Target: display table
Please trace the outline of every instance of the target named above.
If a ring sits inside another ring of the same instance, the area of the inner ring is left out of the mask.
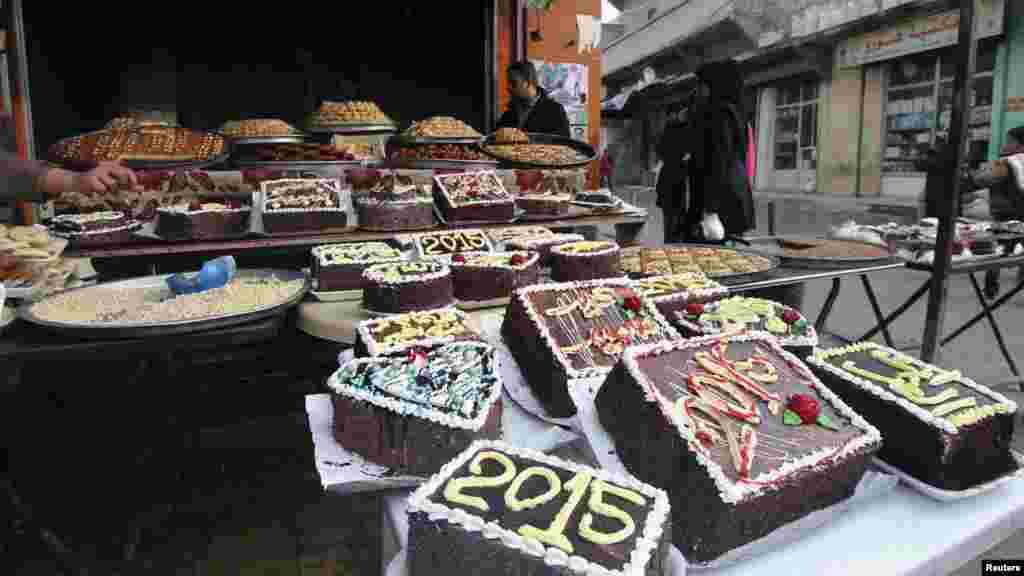
[[[698,570],[690,567],[689,573],[721,576],[806,575],[810,576],[867,575],[910,575],[931,576],[954,571],[1024,527],[1024,478],[982,496],[955,502],[936,502],[901,485],[893,491],[855,507],[818,531],[788,546],[759,557],[718,570]],[[405,501],[410,491],[387,493],[385,499],[387,515],[401,549],[405,548],[408,526],[405,514]]]

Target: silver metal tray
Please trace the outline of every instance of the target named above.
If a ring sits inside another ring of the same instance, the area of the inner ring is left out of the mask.
[[[252,137],[235,137],[223,136],[230,142],[231,146],[265,145],[280,144],[287,144],[304,143],[307,135],[300,133],[289,135],[270,136]]]
[[[397,126],[390,124],[339,124],[332,126],[307,126],[307,131],[316,134],[363,134],[386,133],[393,133],[397,132]]]
[[[902,470],[889,464],[877,457],[872,458],[872,464],[884,472],[897,476],[902,482],[912,489],[935,500],[943,502],[955,501],[982,495],[1018,478],[1024,477],[1024,456],[1015,450],[1011,449],[1012,457],[1017,464],[1018,468],[983,484],[960,491],[945,490],[926,483],[914,477]]]
[[[417,145],[446,144],[479,144],[484,141],[485,136],[471,137],[419,137],[409,136],[402,134],[398,134],[390,140],[396,145],[402,146]]]
[[[379,160],[328,161],[270,161],[254,160],[250,161],[240,160],[236,160],[232,163],[239,168],[253,168],[275,170],[299,170],[316,168],[337,167],[365,167],[369,168],[378,166],[383,162]]]
[[[100,325],[69,322],[57,322],[38,318],[32,311],[33,302],[24,304],[18,309],[18,316],[25,321],[64,335],[88,339],[120,339],[175,335],[229,327],[251,322],[278,314],[295,305],[302,300],[309,288],[309,279],[303,272],[287,270],[257,269],[238,270],[236,278],[265,278],[276,277],[284,281],[303,279],[305,283],[301,289],[284,301],[248,312],[173,322],[125,323],[109,323]],[[168,274],[164,274],[78,288],[74,290],[100,290],[112,288],[131,288],[144,289],[163,288]]]
[[[476,168],[496,169],[499,163],[497,161],[485,160],[470,161],[458,160],[439,160],[388,160],[383,163],[383,167],[391,167],[407,169],[420,169],[424,170],[433,169],[449,169],[456,170]]]
[[[748,278],[755,278],[772,271],[779,267],[781,263],[777,257],[760,252],[749,248],[726,246],[711,244],[682,244],[677,246],[679,247],[690,248],[711,248],[723,250],[730,250],[738,253],[757,256],[767,259],[772,265],[767,269],[754,272],[744,272],[728,274],[717,274],[715,275],[707,274],[708,278],[716,280]],[[628,277],[635,278],[642,278],[660,275],[655,273],[631,273]],[[676,245],[663,246],[669,248],[676,247]]]
[[[894,261],[894,254],[880,257],[835,257],[797,256],[787,255],[779,242],[785,240],[800,241],[822,240],[818,238],[788,236],[777,236],[775,237],[766,237],[749,240],[751,245],[749,249],[767,256],[778,258],[782,265],[793,268],[825,270],[832,269],[885,264]],[[843,242],[851,244],[866,244],[850,240],[829,239],[833,242]]]
[[[165,161],[143,160],[123,160],[122,163],[126,166],[134,170],[162,170],[185,169],[201,169],[211,167],[226,162],[230,156],[230,145],[228,145],[226,150],[220,154],[209,158],[205,160],[191,161]]]
[[[587,159],[564,164],[556,164],[513,160],[489,152],[486,146],[495,145],[495,134],[489,135],[481,144],[480,148],[483,153],[499,161],[502,166],[540,168],[552,169],[569,168],[584,166],[597,159],[598,155],[595,149],[588,143],[557,135],[529,133],[528,135],[530,142],[523,145],[536,144],[561,145],[571,148],[584,155]]]

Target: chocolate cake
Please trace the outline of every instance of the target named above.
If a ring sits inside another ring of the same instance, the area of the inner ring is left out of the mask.
[[[364,271],[364,279],[367,283],[364,289],[363,304],[367,310],[378,313],[395,314],[412,311],[442,308],[453,305],[455,301],[450,268],[443,263],[430,260],[421,261],[381,264],[375,265]]]
[[[502,243],[517,238],[543,236],[552,236],[554,233],[548,228],[541,226],[514,226],[516,227],[492,228],[487,230],[488,235],[493,243]]]
[[[247,235],[250,229],[251,206],[244,205],[241,200],[223,199],[204,201],[196,199],[191,201],[157,209],[156,235],[168,240],[211,239],[232,238]]]
[[[417,252],[421,258],[429,258],[438,259],[448,262],[454,254],[466,252],[489,252],[494,249],[485,231],[477,229],[456,229],[420,234],[415,237]]]
[[[946,370],[923,362],[896,350],[868,342],[827,350],[819,350],[807,360],[826,385],[879,428],[885,436],[885,443],[878,455],[880,459],[916,478],[940,489],[961,491],[987,482],[1018,468],[1010,452],[1017,407],[1010,399],[965,377],[957,371]]]
[[[674,305],[681,306],[693,302],[706,302],[723,297],[728,293],[728,289],[701,273],[681,273],[671,275],[646,277],[635,281],[637,288],[642,295],[652,299],[662,310],[662,305],[670,306]]]
[[[549,415],[556,417],[571,417],[577,412],[568,392],[569,383],[577,379],[603,377],[615,366],[626,346],[680,338],[678,334],[650,302],[639,296],[630,280],[624,279],[554,284],[538,284],[516,290],[507,309],[501,331],[503,339],[519,365],[528,384]]]
[[[620,248],[615,242],[607,241],[581,241],[563,244],[552,247],[550,253],[551,279],[557,282],[581,281],[625,276],[620,267]]]
[[[355,197],[354,204],[358,214],[360,228],[375,231],[389,231],[416,230],[432,228],[436,225],[432,192],[429,187],[415,184],[410,177],[392,175],[381,177],[376,177],[366,192]]]
[[[52,219],[50,226],[52,233],[56,236],[68,239],[71,248],[80,248],[123,244],[139,240],[134,234],[141,226],[140,222],[131,218],[123,212],[108,211],[83,214],[70,214],[57,216]]]
[[[605,381],[596,398],[597,414],[628,470],[639,479],[669,492],[674,525],[673,540],[690,564],[707,563],[736,548],[762,538],[778,528],[852,496],[882,438],[880,433],[819,381],[809,369],[767,334],[750,333],[736,336],[717,336],[631,347]]]
[[[516,206],[528,215],[557,216],[563,216],[568,215],[569,211],[571,196],[558,194],[547,194],[536,192],[526,194],[521,194],[515,197]]]
[[[535,575],[539,576],[656,575],[666,574],[668,546],[671,536],[668,498],[665,492],[638,481],[497,441],[477,441],[415,491],[408,500],[409,527],[408,570],[411,576],[464,573],[499,576]]]
[[[409,347],[404,357],[378,357],[354,359],[341,367],[328,381],[334,404],[334,435],[341,446],[399,474],[426,476],[437,472],[443,463],[451,459],[478,438],[498,438],[501,433],[501,382],[498,357],[491,345],[480,342],[456,342],[431,349]]]
[[[542,266],[550,266],[551,262],[551,249],[556,246],[576,242],[583,241],[584,237],[579,234],[561,234],[549,233],[541,235],[517,237],[506,241],[505,246],[507,250],[524,250],[537,252],[540,256],[540,262]]]
[[[439,175],[434,176],[434,195],[436,204],[446,222],[510,222],[515,216],[515,200],[506,190],[502,182],[492,170],[466,173]]]
[[[316,246],[312,251],[312,274],[317,282],[317,290],[324,292],[363,289],[367,284],[362,273],[371,265],[405,261],[406,259],[400,251],[383,242],[365,242]]]
[[[264,181],[260,183],[263,202],[262,218],[264,231],[270,234],[312,232],[332,229],[345,228],[347,220],[343,199],[343,191],[338,179],[281,179]]]
[[[356,357],[391,355],[404,352],[408,346],[432,347],[457,341],[468,340],[483,340],[482,336],[471,326],[469,318],[465,313],[453,308],[413,312],[359,322],[356,331],[356,339],[354,349]]]
[[[516,288],[537,284],[540,280],[539,255],[525,252],[467,253],[454,254],[450,263],[455,296],[458,301],[468,303],[489,301],[509,298]]]
[[[802,357],[810,354],[818,343],[818,337],[814,326],[796,309],[766,299],[734,296],[719,301],[702,303],[693,301],[681,309],[674,310],[668,318],[684,337],[720,334],[741,331],[763,331],[775,336],[783,347]]]

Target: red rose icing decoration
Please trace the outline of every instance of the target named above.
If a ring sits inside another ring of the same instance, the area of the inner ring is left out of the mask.
[[[788,409],[800,416],[801,420],[804,424],[815,424],[820,413],[820,405],[816,398],[808,395],[798,394],[794,394],[788,399],[787,406]]]
[[[790,309],[784,309],[782,316],[783,321],[788,324],[792,324],[796,322],[800,319],[800,314],[796,310]]]
[[[704,305],[701,303],[689,303],[686,307],[686,312],[687,314],[696,316],[702,314],[704,311]]]
[[[456,263],[464,263],[466,260],[465,256],[461,254],[456,254],[452,257],[452,261]]]
[[[513,254],[510,259],[510,264],[516,266],[521,265],[526,263],[528,259],[525,255],[521,254]]]
[[[638,296],[630,296],[624,299],[623,304],[626,309],[636,312],[640,311],[642,307],[642,304]]]

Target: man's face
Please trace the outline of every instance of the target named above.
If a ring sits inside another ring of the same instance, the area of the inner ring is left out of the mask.
[[[517,75],[513,74],[508,76],[508,83],[510,95],[515,98],[524,99],[528,99],[533,96],[533,92],[529,83]]]

